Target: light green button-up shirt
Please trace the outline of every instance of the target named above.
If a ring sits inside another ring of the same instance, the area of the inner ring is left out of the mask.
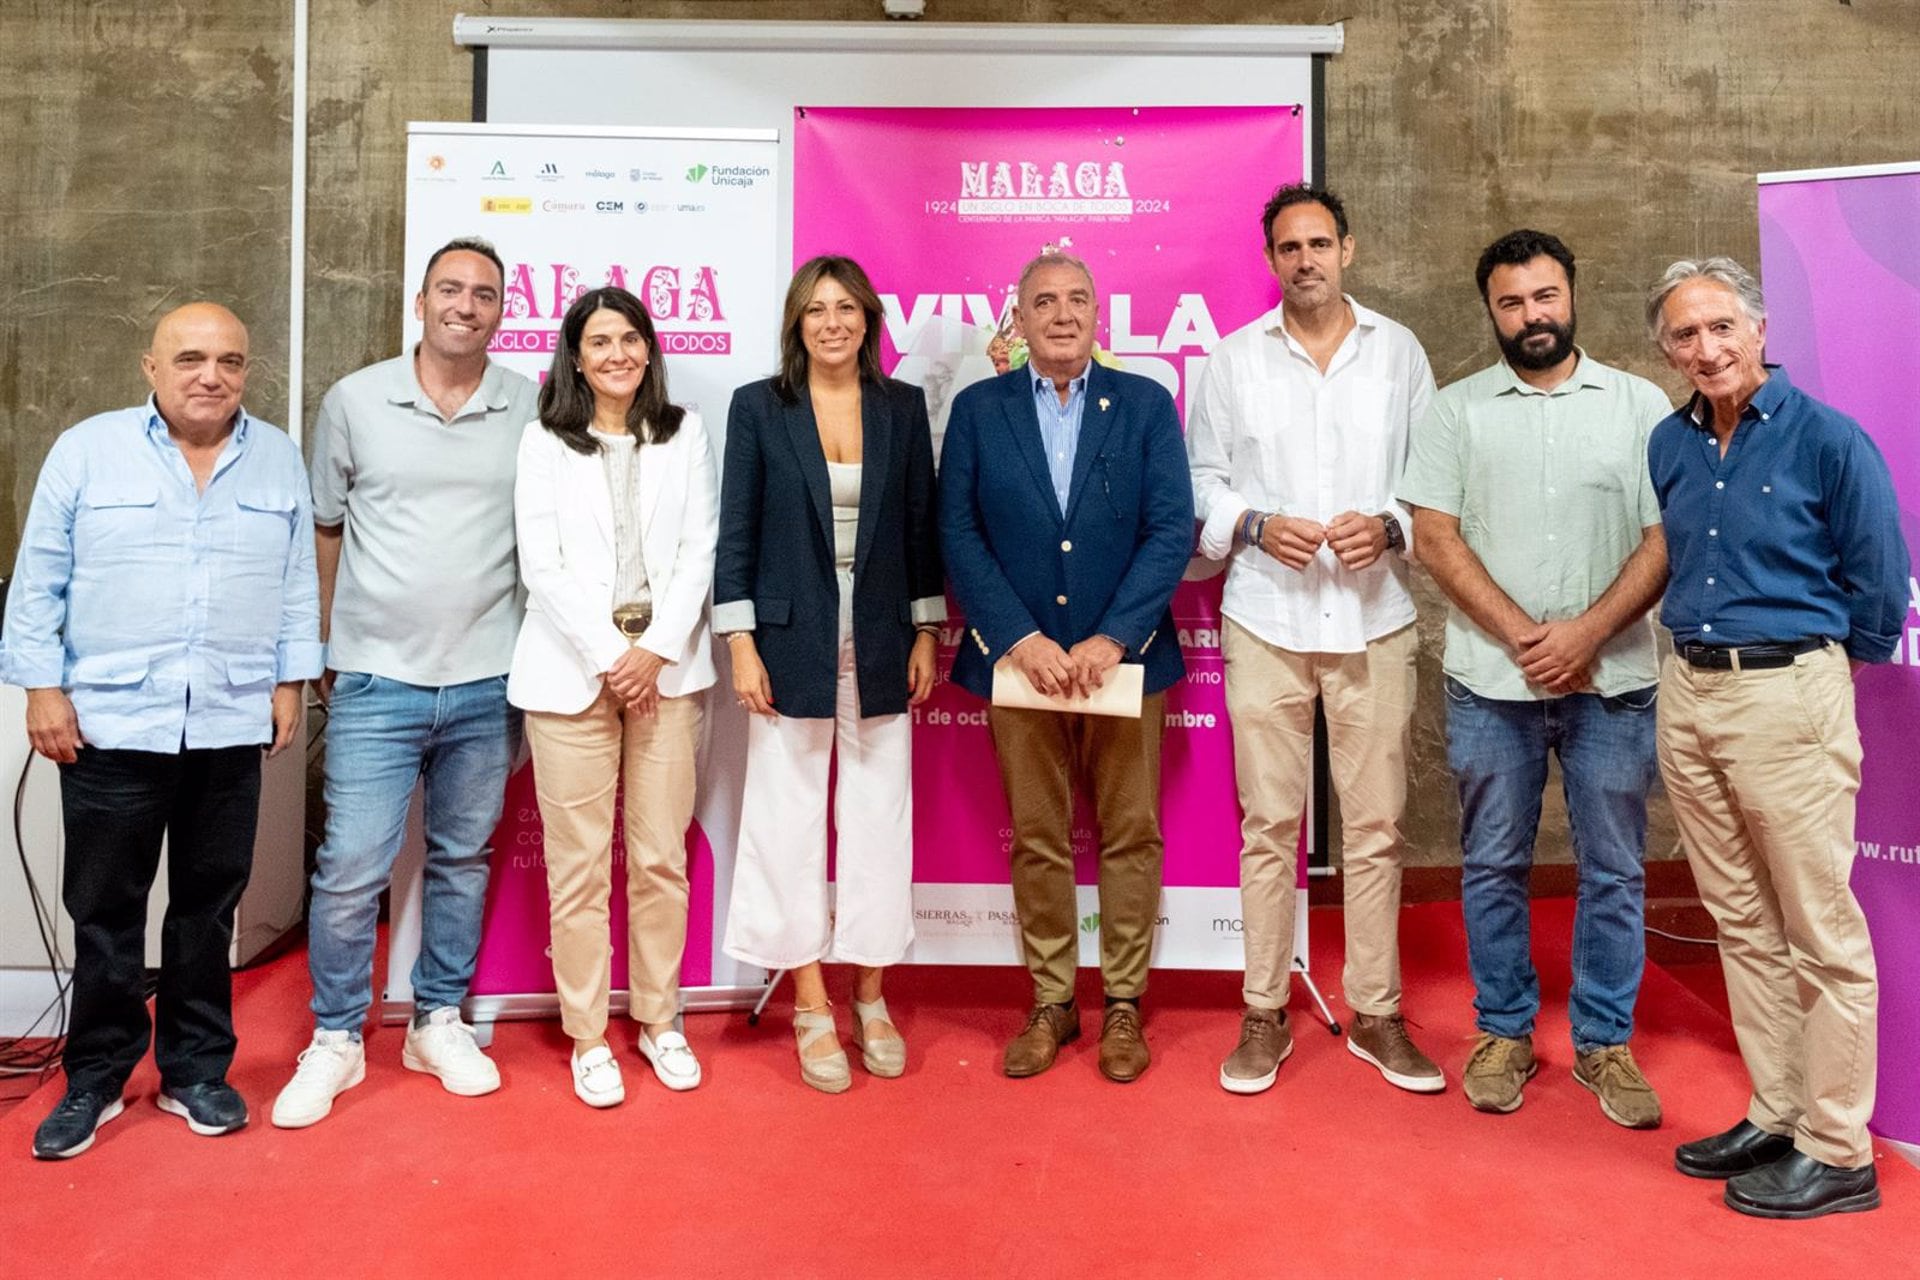
[[[1646,449],[1652,428],[1672,410],[1665,393],[1649,381],[1602,364],[1581,353],[1572,376],[1548,393],[1525,384],[1504,361],[1453,383],[1438,393],[1424,422],[1413,433],[1409,461],[1397,494],[1403,502],[1458,516],[1463,539],[1501,589],[1530,616],[1544,622],[1579,616],[1611,586],[1648,528],[1661,522],[1649,475]],[[1527,681],[1509,649],[1455,606],[1448,612],[1444,672],[1484,698],[1534,700],[1553,696]],[[1608,697],[1657,683],[1656,643],[1651,616],[1637,620],[1602,646],[1591,672],[1595,691]]]

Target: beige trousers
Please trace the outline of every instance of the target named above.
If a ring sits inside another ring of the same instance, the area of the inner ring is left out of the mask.
[[[610,905],[616,784],[623,788],[622,821],[626,867],[629,1013],[639,1023],[663,1023],[675,1017],[688,907],[685,838],[692,817],[702,694],[660,699],[653,717],[635,716],[606,689],[584,712],[568,715],[528,711],[525,718],[543,827],[550,906],[552,959],[564,1030],[577,1041],[602,1037],[607,1027],[611,966]]]
[[[1747,1119],[1767,1132],[1792,1135],[1799,1151],[1828,1164],[1856,1168],[1872,1160],[1867,1129],[1875,1094],[1877,982],[1866,920],[1849,886],[1861,758],[1850,666],[1843,649],[1831,646],[1799,657],[1791,667],[1757,671],[1703,671],[1670,656],[1660,682],[1658,755],[1660,768],[1702,900],[1715,919],[1736,1037],[1753,1086]]]
[[[1342,816],[1346,951],[1344,986],[1347,1003],[1357,1014],[1384,1015],[1398,1013],[1401,997],[1398,933],[1410,727],[1415,698],[1416,629],[1411,625],[1373,641],[1360,653],[1295,653],[1268,644],[1229,618],[1224,620],[1223,650],[1227,703],[1232,723],[1237,787],[1242,810],[1241,895],[1246,958],[1243,998],[1250,1007],[1278,1010],[1288,1003],[1297,900],[1297,843],[1308,790],[1315,703],[1323,703],[1328,725],[1332,782]]]

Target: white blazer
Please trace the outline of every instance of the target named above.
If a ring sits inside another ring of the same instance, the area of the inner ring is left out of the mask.
[[[515,514],[520,570],[529,598],[509,673],[508,701],[525,710],[572,714],[585,710],[599,696],[605,673],[630,645],[612,620],[615,561],[613,510],[601,458],[572,450],[537,420],[525,427],[518,451]],[[668,660],[657,681],[662,696],[682,696],[710,687],[716,680],[707,612],[717,540],[717,481],[708,435],[697,412],[688,409],[677,432],[668,442],[641,444],[637,454],[643,551],[655,616],[637,644]]]

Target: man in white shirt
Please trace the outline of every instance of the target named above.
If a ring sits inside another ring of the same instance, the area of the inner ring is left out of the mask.
[[[1282,305],[1224,339],[1212,354],[1190,412],[1187,441],[1203,555],[1229,561],[1222,605],[1227,699],[1233,727],[1242,824],[1241,885],[1246,963],[1241,1037],[1219,1076],[1226,1090],[1250,1095],[1268,1089],[1292,1046],[1286,1015],[1296,911],[1298,833],[1307,796],[1316,700],[1324,707],[1329,730],[1333,781],[1343,817],[1346,943],[1345,994],[1354,1015],[1347,1048],[1403,1090],[1434,1092],[1444,1089],[1444,1074],[1408,1039],[1401,1016],[1397,933],[1410,724],[1415,695],[1416,609],[1408,588],[1409,515],[1392,499],[1407,455],[1410,424],[1423,416],[1435,388],[1429,362],[1411,331],[1346,297],[1340,283],[1355,251],[1341,200],[1323,189],[1298,184],[1277,190],[1262,212],[1266,262],[1283,289]]]

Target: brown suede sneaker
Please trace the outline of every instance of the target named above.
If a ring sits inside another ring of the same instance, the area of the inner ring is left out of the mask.
[[[1405,1090],[1422,1093],[1441,1092],[1445,1087],[1445,1077],[1441,1069],[1412,1042],[1405,1031],[1403,1017],[1398,1013],[1389,1015],[1356,1014],[1350,1026],[1347,1047],[1351,1054],[1375,1067],[1388,1082]]]
[[[1279,1065],[1291,1054],[1293,1045],[1288,1019],[1285,1010],[1270,1010],[1247,1006],[1243,1012],[1239,1044],[1220,1069],[1221,1088],[1233,1093],[1249,1095],[1265,1091],[1275,1082]]]
[[[1016,1078],[1038,1075],[1053,1064],[1059,1047],[1076,1039],[1080,1034],[1080,1022],[1076,1005],[1070,1002],[1064,1006],[1044,1003],[1036,1004],[1030,1012],[1026,1025],[1008,1044],[1003,1059],[1003,1071],[1006,1076]]]
[[[1621,1043],[1578,1054],[1573,1075],[1577,1081],[1596,1095],[1603,1113],[1615,1123],[1631,1129],[1653,1129],[1660,1125],[1662,1117],[1660,1102],[1639,1068],[1628,1046]]]
[[[1099,1069],[1109,1079],[1122,1083],[1135,1081],[1147,1068],[1151,1059],[1144,1038],[1140,1012],[1137,1005],[1127,1000],[1107,1006],[1103,1021],[1099,1053]]]
[[[1483,1033],[1468,1060],[1463,1075],[1463,1088],[1468,1100],[1476,1109],[1496,1113],[1510,1113],[1521,1106],[1523,1085],[1538,1069],[1529,1036],[1510,1038]]]

